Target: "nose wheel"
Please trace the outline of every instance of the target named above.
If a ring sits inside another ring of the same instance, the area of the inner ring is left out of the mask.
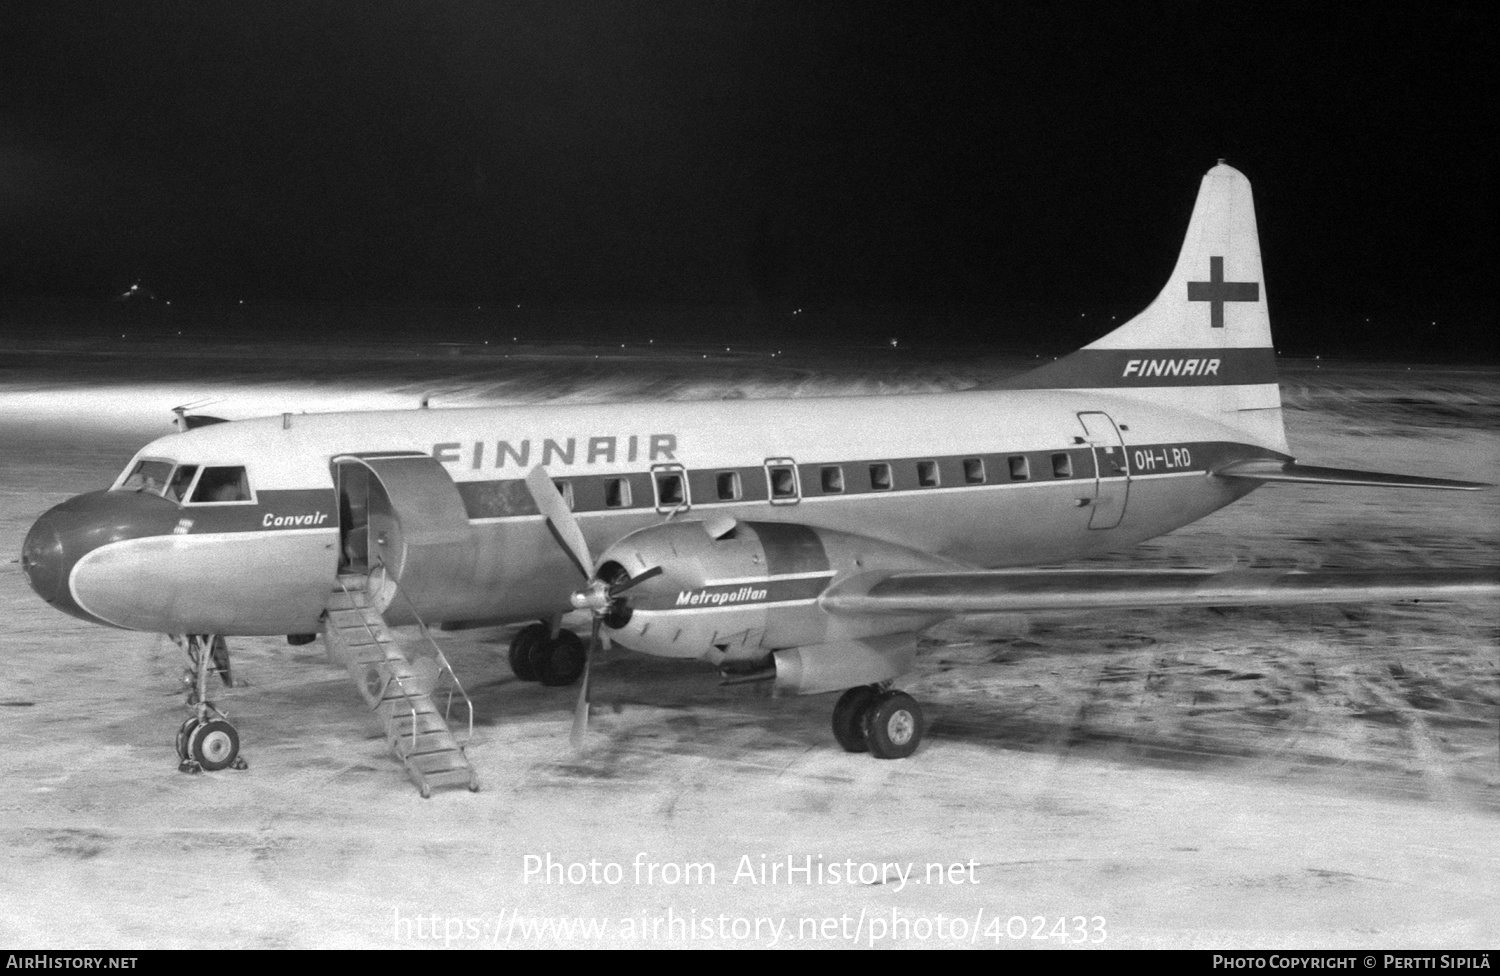
[[[920,744],[924,723],[920,706],[909,694],[894,690],[881,690],[877,685],[853,687],[842,694],[835,707],[832,721],[835,738],[846,751],[856,753],[867,751],[879,759],[900,759],[911,755]]]
[[[240,744],[238,732],[211,700],[206,699],[209,672],[218,673],[226,685],[230,685],[227,645],[221,635],[171,635],[188,656],[190,667],[184,674],[184,684],[187,689],[186,703],[195,713],[178,728],[175,742],[180,772],[193,773],[231,768],[241,770],[249,766],[239,754]]]

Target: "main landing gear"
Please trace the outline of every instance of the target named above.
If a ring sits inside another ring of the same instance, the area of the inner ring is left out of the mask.
[[[236,729],[207,697],[207,685],[210,672],[218,674],[226,687],[233,687],[227,645],[221,635],[171,635],[174,642],[185,651],[190,663],[182,678],[187,690],[186,703],[195,713],[178,728],[175,745],[179,756],[179,771],[187,773],[248,768],[244,759],[239,756],[239,737]]]
[[[509,664],[518,678],[525,681],[536,681],[546,686],[559,687],[573,684],[582,676],[586,661],[586,649],[582,640],[572,631],[560,630],[554,638],[551,626],[545,623],[536,623],[523,628],[514,637],[509,650]]]
[[[878,759],[900,759],[911,755],[920,743],[923,730],[923,718],[920,706],[909,694],[877,685],[867,685],[849,689],[839,698],[833,713],[832,724],[836,739],[846,751],[856,753],[868,751]]]

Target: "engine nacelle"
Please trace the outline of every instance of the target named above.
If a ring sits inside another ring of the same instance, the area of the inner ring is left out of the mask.
[[[815,694],[892,680],[912,669],[915,660],[916,646],[910,633],[795,648],[773,652],[777,693],[797,695]]]
[[[769,651],[839,643],[919,630],[933,621],[926,617],[846,617],[826,613],[819,598],[834,582],[865,573],[953,569],[955,564],[918,551],[856,535],[783,522],[739,522],[724,520],[670,522],[638,530],[612,545],[600,560],[599,577],[613,583],[659,566],[663,572],[630,588],[604,620],[612,639],[632,650],[663,657],[706,659],[716,664],[761,660]]]

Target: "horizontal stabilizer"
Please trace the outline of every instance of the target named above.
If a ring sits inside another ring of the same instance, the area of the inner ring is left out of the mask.
[[[1186,606],[1271,606],[1340,603],[1462,602],[1500,599],[1500,568],[1440,570],[1420,569],[1344,571],[1230,570],[1226,572],[1082,570],[1030,572],[1012,570],[945,573],[902,573],[882,577],[856,577],[829,589],[819,601],[827,611],[842,614],[896,614],[950,616],[974,613],[1023,613]]]
[[[1253,459],[1234,463],[1214,471],[1215,475],[1261,481],[1275,481],[1354,486],[1419,488],[1461,490],[1477,490],[1493,486],[1486,483],[1302,465],[1293,462],[1270,459]]]

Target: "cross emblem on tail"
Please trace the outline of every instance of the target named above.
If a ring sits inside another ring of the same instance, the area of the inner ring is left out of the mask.
[[[1210,261],[1210,281],[1187,281],[1189,302],[1205,301],[1210,303],[1211,328],[1224,328],[1224,303],[1228,301],[1240,302],[1245,301],[1254,302],[1259,300],[1259,282],[1224,282],[1223,256],[1211,256]]]

